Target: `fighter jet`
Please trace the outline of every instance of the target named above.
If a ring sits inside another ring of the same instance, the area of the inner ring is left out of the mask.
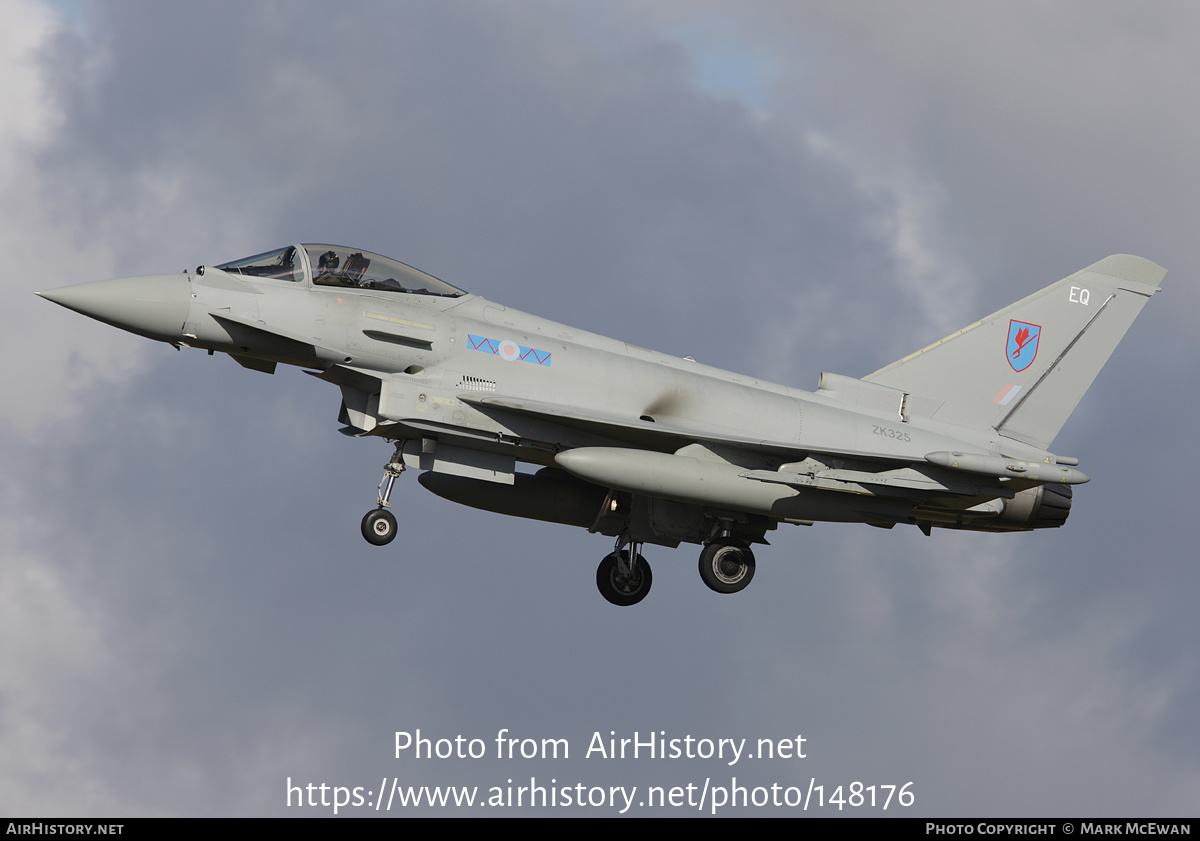
[[[1112,255],[861,379],[823,372],[813,393],[702,365],[559,324],[487,301],[402,263],[367,251],[326,244],[299,244],[196,271],[86,283],[37,293],[64,307],[153,340],[227,354],[247,369],[272,374],[279,363],[294,365],[340,389],[343,433],[395,443],[372,508],[361,521],[364,539],[381,547],[397,537],[399,526],[390,509],[394,482],[406,469],[419,470],[418,483],[445,499],[503,514],[577,526],[615,540],[595,573],[601,595],[616,606],[638,604],[651,589],[652,570],[641,553],[644,545],[699,544],[699,576],[716,593],[745,589],[756,572],[754,551],[778,525],[847,522],[873,525],[1006,532],[1060,527],[1070,514],[1072,486],[1089,481],[1074,458],[1049,451],[1064,423],[1166,273],[1142,257]]]

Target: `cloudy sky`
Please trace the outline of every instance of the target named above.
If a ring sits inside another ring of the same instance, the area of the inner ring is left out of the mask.
[[[1198,6],[1188,3],[485,2],[119,2],[0,0],[0,243],[5,258],[0,420],[0,813],[63,816],[330,814],[287,802],[287,782],[377,789],[385,778],[416,786],[576,787],[789,787],[912,784],[911,816],[1194,816],[1200,799],[1194,483],[1200,195]],[[402,538],[380,551],[358,535],[391,447],[337,435],[338,392],[292,368],[272,376],[121,333],[35,298],[36,289],[218,263],[299,241],[337,241],[396,257],[494,301],[631,342],[811,390],[822,370],[860,376],[1113,252],[1141,254],[1170,274],[1055,444],[1092,476],[1061,531],[998,536],[822,524],[773,532],[750,589],[722,598],[698,581],[694,548],[651,548],[655,590],[637,608],[614,609],[595,592],[594,569],[611,541],[563,526],[503,518],[436,499],[406,474],[393,496]],[[703,739],[804,740],[804,759],[606,759],[585,755],[594,733]],[[420,731],[424,737],[482,739],[490,750],[480,759],[395,757],[394,733]],[[515,738],[567,739],[568,759],[496,759],[494,737],[504,728]],[[617,808],[556,805],[501,814],[612,815]],[[782,816],[798,810],[745,807],[724,813]],[[696,809],[634,807],[629,813],[693,815]],[[424,814],[496,814],[473,807]]]

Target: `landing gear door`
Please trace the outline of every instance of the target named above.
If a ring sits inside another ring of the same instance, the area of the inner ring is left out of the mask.
[[[406,467],[505,484],[514,485],[515,457],[445,444],[431,438],[424,438],[420,440],[410,440],[404,445],[403,458]]]

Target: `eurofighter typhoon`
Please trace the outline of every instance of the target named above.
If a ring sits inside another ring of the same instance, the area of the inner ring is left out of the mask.
[[[389,504],[395,480],[407,469],[419,470],[418,483],[446,499],[488,511],[577,526],[615,539],[595,574],[601,595],[616,606],[639,603],[651,589],[652,570],[641,554],[643,545],[700,544],[699,573],[706,586],[722,594],[741,591],[756,573],[753,547],[780,523],[808,525],[822,521],[957,529],[1003,532],[1060,527],[1069,516],[1073,485],[1089,481],[1075,459],[1049,451],[1054,438],[1166,273],[1142,257],[1113,255],[861,379],[824,372],[811,393],[671,357],[503,307],[381,255],[335,245],[303,244],[189,272],[86,283],[38,293],[57,304],[149,339],[226,354],[248,369],[272,374],[280,363],[294,365],[340,389],[343,433],[395,442],[373,508],[362,520],[362,534],[371,544],[386,545],[399,533]]]

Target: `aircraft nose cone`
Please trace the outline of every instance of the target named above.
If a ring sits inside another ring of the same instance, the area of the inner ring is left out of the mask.
[[[186,274],[176,274],[114,279],[75,285],[36,293],[43,298],[105,323],[149,338],[165,341],[178,341],[182,334],[191,296],[190,280]]]

